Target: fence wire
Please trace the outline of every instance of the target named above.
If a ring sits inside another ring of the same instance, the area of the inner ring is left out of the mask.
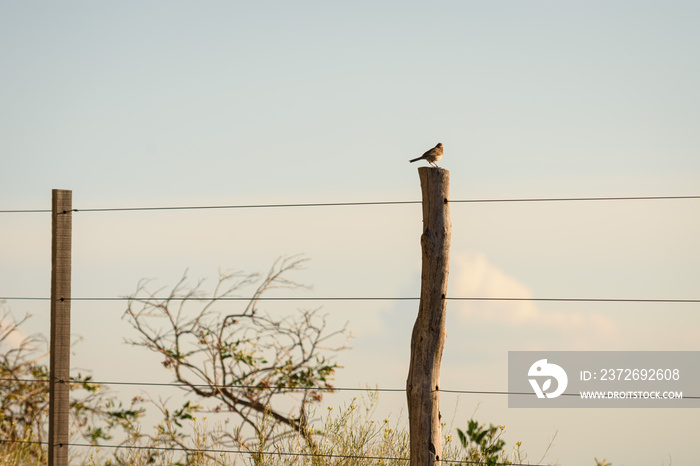
[[[142,211],[210,210],[231,209],[289,208],[310,207],[334,207],[357,206],[397,205],[422,204],[420,200],[399,200],[397,201],[366,201],[332,202],[288,203],[260,204],[203,205],[185,206],[155,206],[133,207],[95,208],[75,209],[59,212],[63,214],[74,212],[97,212]],[[634,201],[677,200],[700,199],[700,195],[667,195],[665,196],[618,196],[564,197],[514,198],[468,199],[458,199],[448,200],[449,203],[508,203],[567,202]],[[51,213],[52,209],[18,209],[14,210],[0,210],[0,214],[19,213]]]
[[[403,457],[350,455],[346,455],[326,453],[304,453],[300,452],[266,451],[259,451],[224,449],[192,449],[180,446],[176,448],[172,447],[144,446],[132,446],[103,444],[97,445],[81,443],[62,443],[56,445],[60,447],[66,446],[70,447],[89,448],[104,448],[134,450],[159,451],[165,451],[189,453],[205,453],[251,455],[272,456],[283,456],[307,458],[320,458],[335,459],[358,460],[375,460],[390,461],[409,462],[411,458]],[[456,464],[494,466],[540,466],[529,463],[499,462],[492,462],[465,460],[454,460],[442,459],[436,461],[445,464]],[[23,440],[10,440],[0,439],[0,443],[11,443],[48,446],[48,442],[31,441]]]

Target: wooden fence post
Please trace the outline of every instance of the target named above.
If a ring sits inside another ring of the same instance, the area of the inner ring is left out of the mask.
[[[72,190],[54,190],[52,192],[52,243],[51,304],[49,402],[49,429],[48,460],[49,466],[68,466],[69,425],[70,335],[72,218]]]
[[[449,171],[440,168],[422,167],[418,169],[421,183],[423,215],[423,233],[421,237],[422,259],[421,294],[418,314],[413,330],[411,344],[411,355],[407,385],[410,440],[410,466],[420,466],[439,464],[442,458],[441,417],[439,410],[439,384],[441,359],[446,337],[446,303],[449,263],[449,251],[451,236],[451,225],[449,211]]]

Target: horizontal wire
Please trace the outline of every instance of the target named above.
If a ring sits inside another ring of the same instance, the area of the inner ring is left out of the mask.
[[[246,297],[154,297],[140,298],[118,297],[73,297],[71,298],[61,298],[57,301],[135,301],[139,302],[150,301],[246,301],[254,300],[261,301],[419,301],[420,297],[260,297],[256,298]],[[575,298],[554,298],[546,297],[542,298],[528,297],[445,297],[444,300],[459,301],[523,301],[546,302],[573,302],[606,303],[612,302],[625,303],[700,303],[700,299],[686,298]],[[51,301],[50,297],[32,297],[0,296],[0,300],[30,300]]]
[[[300,203],[278,204],[249,204],[227,205],[211,205],[189,206],[170,206],[107,208],[97,208],[73,209],[70,211],[64,211],[61,213],[76,212],[104,212],[127,211],[146,211],[169,210],[204,210],[227,209],[245,209],[268,208],[284,208],[307,207],[328,207],[351,206],[390,205],[415,204],[420,204],[422,201],[368,201],[366,202],[340,202],[318,203]]]
[[[391,457],[375,456],[328,454],[320,453],[286,452],[274,452],[204,448],[205,449],[193,448],[189,448],[179,445],[175,447],[128,445],[121,445],[99,444],[98,445],[79,443],[58,443],[57,446],[61,447],[65,446],[69,447],[100,448],[167,451],[180,451],[188,453],[221,453],[254,455],[281,456],[312,457],[346,459],[354,459],[358,460],[362,459],[381,460],[404,461],[408,462],[411,458],[401,457]],[[497,466],[537,466],[532,464],[522,463],[488,463],[481,461],[459,460],[443,460],[437,460],[437,462],[452,464],[488,465]],[[18,440],[0,439],[0,443],[12,443],[42,445],[49,445],[49,442]]]
[[[281,208],[308,207],[328,207],[351,206],[388,205],[419,204],[423,201],[369,201],[365,202],[360,201],[356,202],[313,203],[266,204],[249,204],[227,205],[208,205],[186,206],[162,206],[140,207],[100,208],[91,208],[64,210],[58,214],[65,214],[73,212],[106,212],[129,211],[156,211],[179,210],[206,210],[229,209]],[[0,213],[51,213],[52,209],[35,209],[33,210],[0,210]]]
[[[478,199],[456,200],[449,200],[450,203],[487,203],[510,202],[568,202],[591,201],[623,201],[646,200],[669,200],[692,199],[700,199],[700,195],[688,195],[686,196],[631,196],[609,197],[581,197],[559,198],[513,198],[491,199]]]
[[[248,297],[198,297],[158,297],[140,298],[118,297],[83,297],[61,298],[57,301],[127,301],[131,300],[140,302],[148,300],[167,301],[165,300],[178,301],[183,301],[187,300],[196,301],[249,301],[254,298]],[[413,297],[259,297],[254,299],[257,301],[389,301],[412,300],[418,300],[421,298]],[[48,301],[52,299],[48,297],[0,297],[0,300],[37,300]]]
[[[0,300],[13,300],[18,301],[16,300],[27,301],[33,300],[42,301],[47,301],[51,300],[51,298],[45,297],[13,297],[10,296],[6,297],[0,297]]]
[[[225,384],[188,384],[180,382],[176,383],[158,382],[138,382],[116,381],[95,381],[91,380],[83,381],[71,380],[66,383],[74,385],[79,385],[85,383],[101,385],[151,386],[162,387],[199,387],[222,388],[255,389],[261,390],[270,389],[279,389],[296,391],[309,390],[340,391],[367,391],[390,392],[405,392],[406,388],[361,388],[339,387],[327,388],[329,387],[300,387],[273,385],[263,387],[261,386]],[[28,379],[0,378],[0,382],[4,381],[36,383],[48,383],[50,379]]]
[[[419,204],[423,201],[413,200],[415,201],[384,201],[330,202],[271,204],[251,204],[217,205],[173,206],[131,207],[74,209],[68,211],[61,211],[62,215],[71,212],[100,212],[135,211],[182,210],[240,209],[255,208],[281,208],[314,207],[360,206],[381,205],[394,205]],[[556,198],[552,197],[536,198],[503,198],[481,199],[463,199],[449,200],[450,203],[499,203],[522,202],[570,202],[593,201],[620,201],[700,199],[700,195],[685,195],[683,196],[622,196],[614,197],[610,196],[604,197],[564,197]],[[0,213],[51,213],[52,209],[20,209],[18,210],[0,210]]]
[[[0,438],[0,443],[12,443],[27,444],[44,445],[48,445],[48,442],[35,441],[25,440],[2,439],[1,440]]]
[[[402,461],[409,462],[411,458],[405,457],[365,456],[361,455],[347,455],[327,453],[282,452],[278,451],[274,452],[262,451],[238,450],[218,449],[193,449],[181,446],[173,447],[141,446],[107,445],[98,445],[74,443],[60,444],[58,446],[69,446],[93,448],[115,448],[167,451],[179,451],[191,453],[221,453],[255,455],[280,456],[290,456],[312,458],[346,459],[359,460],[363,459],[374,460],[381,460]],[[490,462],[466,460],[449,460],[443,459],[435,461],[440,463],[453,464],[505,466],[535,466],[537,465],[526,463],[498,462],[494,463]]]
[[[271,452],[240,450],[216,449],[191,449],[183,446],[171,447],[143,446],[105,445],[80,444],[76,443],[64,444],[70,446],[94,448],[117,448],[168,451],[180,451],[194,453],[224,453],[254,455],[254,454],[274,456],[319,457],[345,459],[361,459],[409,461],[409,458],[370,456],[348,455],[314,453],[292,452]]]
[[[517,395],[534,396],[537,395],[533,392],[521,392],[499,391],[488,391],[466,390],[439,389],[433,391],[439,391],[440,393],[461,394],[491,395]],[[581,397],[581,392],[592,392],[596,390],[582,390],[578,393],[563,393],[559,396]],[[678,399],[692,399],[690,400],[700,399],[700,396],[684,396]]]
[[[95,381],[91,380],[85,381],[72,381],[66,382],[73,385],[78,385],[86,383],[101,385],[149,386],[162,387],[198,387],[249,389],[265,390],[266,389],[277,389],[297,391],[308,390],[339,391],[366,391],[389,392],[405,392],[406,388],[373,388],[369,387],[365,388],[335,387],[331,388],[325,387],[299,387],[272,385],[263,387],[261,386],[224,384],[196,384],[157,382],[138,382],[116,381]],[[40,383],[48,383],[50,379],[28,379],[0,378],[0,382],[8,381],[15,382]]]
[[[514,297],[446,297],[445,300],[468,301],[526,301],[549,302],[595,302],[602,303],[611,302],[634,303],[700,303],[700,299],[668,299],[664,298],[658,299],[652,298],[648,299],[640,298],[536,298]]]
[[[92,380],[82,381],[73,380],[66,382],[73,385],[79,385],[85,383],[101,385],[147,386],[164,387],[175,387],[179,388],[188,387],[198,387],[246,389],[263,390],[271,389],[297,391],[310,390],[337,391],[366,391],[389,392],[406,392],[405,388],[372,388],[328,387],[299,387],[275,385],[262,386],[227,384],[196,384],[157,382],[138,382],[116,381],[94,381]],[[0,378],[0,381],[26,382],[33,383],[48,383],[50,379],[26,379]]]
[[[405,388],[377,388],[368,387],[364,388],[336,387],[331,388],[323,387],[266,386],[232,385],[210,384],[164,383],[155,382],[96,381],[91,380],[87,381],[68,381],[69,384],[77,385],[85,383],[100,385],[150,386],[163,387],[162,386],[183,388],[189,387],[230,388],[241,389],[264,390],[272,389],[296,391],[309,390],[334,391],[406,392]],[[535,392],[517,392],[493,390],[467,390],[445,389],[432,390],[439,393],[459,394],[486,395],[516,395],[535,396]],[[0,381],[7,381],[41,383],[48,383],[49,379],[24,379],[0,378]],[[580,396],[580,393],[562,393],[562,396]],[[700,399],[700,396],[683,396],[683,399]]]
[[[53,211],[50,209],[25,209],[21,210],[0,210],[0,213],[4,214],[15,213],[50,213]]]

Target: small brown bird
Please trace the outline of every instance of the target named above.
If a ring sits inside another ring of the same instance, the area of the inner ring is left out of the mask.
[[[431,149],[426,152],[420,157],[410,160],[411,163],[423,159],[427,161],[435,167],[438,167],[435,162],[439,161],[443,156],[443,148],[442,143],[438,143],[435,147]]]

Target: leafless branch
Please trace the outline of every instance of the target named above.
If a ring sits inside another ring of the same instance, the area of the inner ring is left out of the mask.
[[[332,379],[338,366],[330,355],[347,348],[349,335],[345,327],[331,331],[320,309],[303,310],[278,318],[260,309],[260,297],[275,289],[296,289],[305,287],[287,277],[289,273],[301,269],[307,260],[299,256],[278,258],[264,277],[257,274],[221,273],[209,300],[202,302],[191,299],[202,296],[203,279],[192,286],[187,284],[186,273],[165,298],[158,297],[162,291],[150,292],[145,281],[140,282],[136,291],[130,298],[125,315],[138,334],[138,339],[126,340],[131,344],[144,347],[161,355],[163,366],[173,373],[175,381],[185,385],[187,391],[201,398],[216,401],[217,408],[231,412],[239,421],[234,432],[228,438],[240,440],[244,428],[252,429],[255,439],[269,439],[273,430],[264,428],[265,420],[301,435],[312,448],[315,442],[307,424],[307,413],[310,406],[321,401],[323,392],[333,392]],[[257,285],[250,299],[242,310],[230,309],[237,303],[221,299],[238,294],[249,285]],[[193,304],[198,304],[200,309],[192,310]]]

